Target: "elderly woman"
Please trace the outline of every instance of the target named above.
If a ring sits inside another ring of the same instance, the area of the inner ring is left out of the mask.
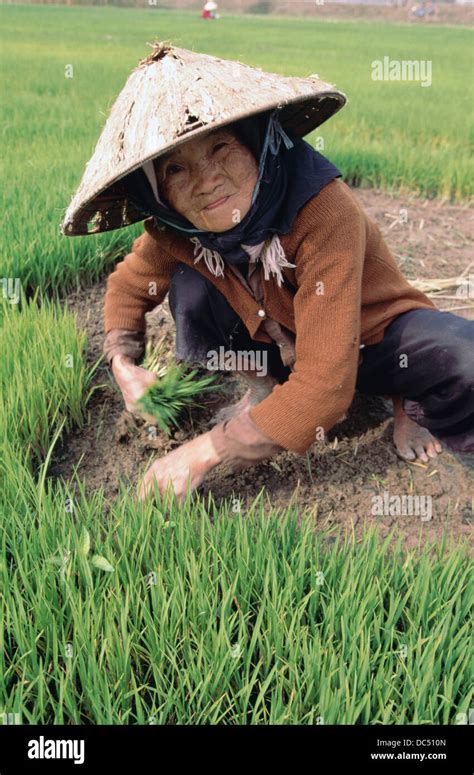
[[[394,397],[394,443],[399,454],[407,460],[435,458],[444,444],[453,450],[474,452],[474,322],[437,310],[429,299],[406,282],[380,232],[341,177],[339,170],[306,142],[284,131],[275,112],[268,111],[188,140],[128,176],[129,196],[148,218],[143,234],[109,277],[105,302],[105,352],[129,411],[155,377],[137,364],[144,350],[143,314],[162,302],[167,294],[176,326],[176,354],[179,359],[208,367],[211,354],[221,350],[264,354],[268,371],[240,369],[249,386],[242,400],[219,415],[213,427],[155,462],[146,474],[140,494],[145,497],[155,479],[163,493],[170,481],[178,498],[199,485],[208,472],[223,461],[241,469],[289,449],[302,454],[315,442],[320,442],[350,406],[355,391]]]

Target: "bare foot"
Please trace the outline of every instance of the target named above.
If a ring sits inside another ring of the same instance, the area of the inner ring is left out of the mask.
[[[393,439],[397,452],[401,458],[411,461],[417,458],[426,463],[431,458],[436,458],[438,454],[442,452],[442,445],[427,429],[419,425],[410,418],[403,410],[403,399],[398,398],[393,398],[394,410],[394,422]]]

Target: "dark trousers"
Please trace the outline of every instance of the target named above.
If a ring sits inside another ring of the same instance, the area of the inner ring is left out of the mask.
[[[243,322],[229,304],[224,296],[212,283],[208,281],[194,268],[181,263],[173,276],[169,292],[169,306],[176,325],[176,358],[191,363],[205,365],[208,360],[208,351],[217,350],[221,345],[227,350],[259,350],[267,352],[267,362],[270,373],[281,382],[285,382],[292,370],[282,364],[278,346],[257,341],[251,338]]]
[[[382,342],[362,348],[363,361],[358,369],[356,388],[363,393],[378,395],[397,395],[404,398],[404,408],[409,417],[428,429],[451,449],[461,452],[474,452],[474,323],[452,313],[429,309],[414,309],[399,315],[386,327]],[[193,363],[206,364],[208,350],[217,350],[221,345],[227,350],[266,350],[269,370],[282,384],[292,371],[282,363],[277,345],[260,342],[252,339],[240,318],[230,306],[221,292],[192,267],[180,264],[172,279],[169,295],[170,308],[176,324],[176,355],[178,359]]]

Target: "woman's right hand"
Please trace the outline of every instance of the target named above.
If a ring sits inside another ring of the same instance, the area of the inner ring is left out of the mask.
[[[118,354],[113,357],[111,366],[114,377],[122,393],[126,408],[130,412],[141,417],[150,422],[155,422],[153,417],[143,412],[135,406],[136,402],[146,391],[149,386],[158,380],[156,375],[149,371],[136,365],[131,357],[120,354]]]

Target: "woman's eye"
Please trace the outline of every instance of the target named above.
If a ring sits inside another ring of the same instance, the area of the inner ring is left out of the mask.
[[[224,141],[217,143],[214,147],[214,151],[219,148],[226,146],[228,143]]]
[[[166,174],[170,174],[172,175],[181,170],[180,166],[176,164],[170,164],[166,169]]]

